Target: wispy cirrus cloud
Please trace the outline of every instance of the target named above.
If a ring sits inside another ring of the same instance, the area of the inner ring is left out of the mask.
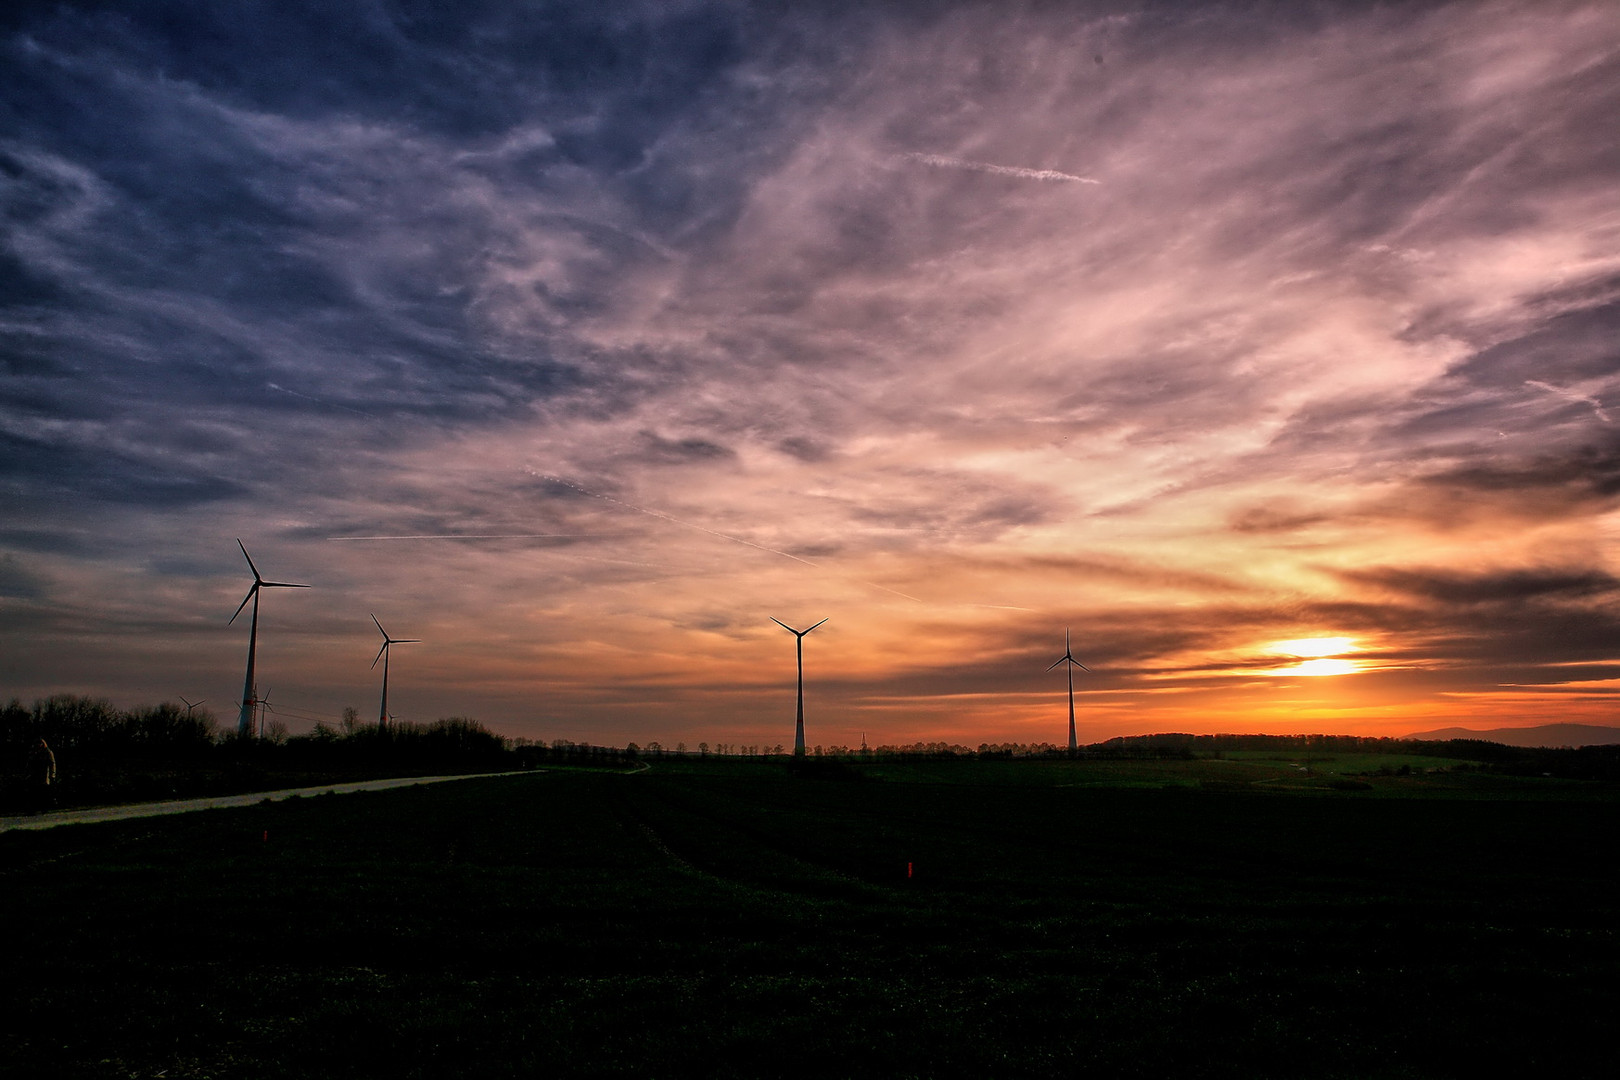
[[[1591,406],[1593,415],[1605,424],[1610,423],[1611,419],[1599,398],[1588,394],[1583,394],[1569,388],[1560,387],[1538,380],[1526,380],[1525,385],[1533,387],[1567,400]]]
[[[1048,169],[1037,169],[964,160],[938,155],[913,152],[902,155],[902,159],[933,167],[954,169],[1047,182],[1101,184],[1099,180]]]
[[[1606,5],[1327,6],[1282,18],[1244,4],[1098,17],[1042,6],[788,15],[725,5],[519,5],[425,20],[387,2],[330,16],[293,3],[264,10],[253,34],[223,13],[113,17],[69,3],[6,23],[0,125],[0,426],[7,625],[46,642],[4,675],[25,695],[140,671],[100,692],[230,697],[239,641],[204,635],[202,612],[238,601],[235,535],[285,576],[323,586],[271,613],[268,660],[332,713],[368,685],[340,659],[351,642],[370,661],[369,610],[416,638],[419,706],[607,741],[766,725],[777,643],[765,615],[806,622],[837,613],[818,646],[832,709],[881,715],[897,736],[942,724],[981,737],[1043,723],[1038,662],[1063,624],[1094,649],[1107,735],[1148,726],[1310,723],[1340,714],[1369,730],[1488,691],[1502,641],[1527,682],[1562,655],[1593,662],[1609,647],[1608,592],[1592,584],[1614,570],[1613,332],[1620,324],[1615,159],[1596,131],[1615,110],[1620,22]],[[1257,678],[1272,640],[1353,634],[1384,669],[1302,688]],[[95,635],[93,612],[141,623],[136,587],[160,587],[164,634],[185,625],[186,648]],[[117,666],[118,650],[151,648],[170,659]],[[335,544],[333,536],[425,539]]]

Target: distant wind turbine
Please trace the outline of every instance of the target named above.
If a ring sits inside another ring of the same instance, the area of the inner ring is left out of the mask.
[[[261,698],[255,686],[254,693],[255,704],[257,711],[257,721],[255,731],[257,737],[263,738],[266,728],[266,714],[274,712],[273,706],[270,700],[270,691],[267,689]]]
[[[1071,755],[1077,751],[1074,699],[1073,668],[1078,667],[1090,673],[1090,669],[1072,657],[1072,650],[1070,644],[1070,630],[1066,627],[1065,636],[1065,654],[1045,670],[1049,671],[1060,665],[1064,665],[1068,678],[1068,748]]]
[[[205,703],[205,699],[197,702],[191,702],[181,694],[180,698],[186,707],[186,714],[187,718],[191,717],[193,710]]]
[[[391,639],[373,613],[372,618],[383,638],[383,644],[371,666],[373,670],[380,659],[384,665],[384,670],[379,721],[379,727],[386,727],[390,719],[387,707],[388,689],[388,658],[390,646],[396,643],[416,643],[422,639]]]
[[[796,635],[796,646],[798,673],[797,716],[794,754],[801,757],[805,752],[804,726],[802,642],[805,635],[829,620],[824,619],[802,631],[796,629],[771,616],[773,622]]]
[[[265,581],[242,543],[238,538],[238,543],[253,573],[254,582],[243,601],[229,621],[229,626],[251,599],[253,606],[246,674],[239,715],[239,736],[251,735],[254,726],[256,697],[255,681],[256,635],[258,611],[258,599],[261,588],[276,587],[309,588],[309,585]]]

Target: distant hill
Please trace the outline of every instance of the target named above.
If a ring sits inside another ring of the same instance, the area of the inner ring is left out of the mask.
[[[1553,724],[1531,727],[1476,730],[1455,727],[1411,734],[1407,739],[1434,741],[1457,739],[1483,740],[1511,746],[1531,748],[1620,744],[1620,728],[1579,724]]]

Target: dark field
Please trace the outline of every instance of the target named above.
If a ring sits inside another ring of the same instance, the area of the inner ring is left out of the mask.
[[[142,821],[0,835],[0,909],[7,931],[0,1018],[0,1075],[126,1077],[642,1075],[1443,1077],[1477,1075],[1610,1076],[1615,1068],[1617,799],[1613,790],[1561,781],[1466,774],[1367,779],[1370,789],[1334,790],[1282,760],[1134,763],[956,761],[864,766],[726,761],[663,763],[636,775],[566,770]]]

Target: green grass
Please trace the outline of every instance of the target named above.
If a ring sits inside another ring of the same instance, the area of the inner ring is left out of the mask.
[[[124,1077],[648,1075],[1445,1077],[1513,1069],[1565,1076],[1608,1075],[1608,1030],[1617,1004],[1615,793],[1521,779],[1503,798],[1481,788],[1462,798],[1400,798],[1398,789],[1355,792],[1198,788],[1207,768],[1267,768],[1264,762],[941,762],[860,766],[795,777],[779,764],[684,761],[630,776],[571,770],[0,837],[0,915],[10,930],[0,1002],[1,1074]]]

